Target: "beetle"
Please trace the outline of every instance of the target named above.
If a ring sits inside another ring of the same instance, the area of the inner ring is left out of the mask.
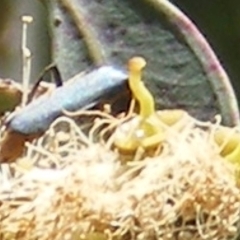
[[[6,130],[2,139],[0,149],[0,163],[9,163],[15,161],[18,157],[22,155],[26,141],[32,141],[42,135],[49,127],[54,120],[63,114],[63,110],[72,111],[91,108],[104,99],[110,98],[123,90],[127,88],[127,74],[124,69],[122,69],[109,65],[105,65],[84,74],[78,74],[61,86],[57,87],[54,91],[48,92],[37,98],[21,109],[12,113],[6,120]],[[12,146],[14,143],[14,149]]]

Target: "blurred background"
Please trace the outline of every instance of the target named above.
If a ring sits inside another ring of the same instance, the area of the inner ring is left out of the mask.
[[[50,59],[49,36],[47,25],[47,13],[45,7],[40,0],[1,0],[0,15],[0,78],[11,78],[17,81],[20,81],[22,77],[22,71],[21,73],[22,65],[21,48],[22,28],[21,15],[30,15],[34,18],[33,22],[29,25],[28,30],[28,47],[31,51],[33,56],[32,61],[32,76],[33,81],[37,78],[39,74],[45,66],[49,63]]]
[[[33,55],[32,66],[32,79],[35,80],[41,71],[50,61],[49,35],[46,9],[40,0],[1,0],[0,17],[0,77],[14,79],[18,81],[21,80],[21,39],[22,29],[21,16],[24,14],[34,16],[34,22],[29,26],[28,36],[28,46],[31,50]],[[196,1],[192,0],[170,0],[188,15],[193,20],[200,30],[205,36],[223,65],[231,80],[240,102],[240,48],[239,44],[240,36],[240,0],[230,0],[226,1],[220,0],[200,0]]]
[[[240,102],[240,0],[226,0],[228,1],[216,0],[213,1],[209,0],[171,0],[174,4],[178,6],[182,11],[186,13],[191,20],[196,24],[198,28],[206,38],[215,52],[223,66],[228,74],[233,85],[239,101]]]

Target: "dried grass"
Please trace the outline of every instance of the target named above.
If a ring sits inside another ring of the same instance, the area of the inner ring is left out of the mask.
[[[6,169],[0,177],[0,239],[7,240],[13,239],[36,240],[65,240],[69,239],[98,240],[113,239],[124,240],[189,239],[232,239],[237,233],[237,225],[239,221],[240,199],[240,192],[235,180],[233,167],[223,160],[219,154],[219,150],[214,143],[212,133],[218,124],[201,123],[191,118],[180,133],[166,127],[168,133],[162,152],[153,157],[141,157],[126,164],[121,164],[120,157],[116,151],[112,150],[112,130],[127,118],[117,119],[105,113],[98,112],[98,118],[87,136],[70,117],[62,117],[56,120],[48,131],[43,137],[32,144],[28,143],[26,154],[18,163],[10,165],[10,174]],[[95,114],[92,112],[81,112],[77,114]],[[126,117],[131,118],[131,113]]]

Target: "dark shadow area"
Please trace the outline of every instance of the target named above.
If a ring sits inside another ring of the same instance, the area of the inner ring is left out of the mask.
[[[240,38],[240,23],[239,19],[240,13],[240,0],[231,0],[227,1],[217,0],[213,1],[205,0],[198,1],[186,0],[170,0],[175,4],[183,11],[193,20],[198,27],[201,32],[203,33],[215,52],[228,74],[230,78],[239,100],[240,100],[240,46],[239,42]]]

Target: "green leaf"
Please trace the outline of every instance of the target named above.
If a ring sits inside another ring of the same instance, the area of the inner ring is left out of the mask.
[[[129,58],[136,55],[144,56],[148,62],[145,74],[145,80],[146,84],[154,95],[159,109],[172,108],[184,108],[197,118],[204,120],[211,120],[217,114],[221,114],[226,125],[235,125],[240,121],[236,99],[228,78],[222,67],[206,41],[194,25],[181,11],[166,0],[78,0],[51,0],[46,1],[49,11],[52,40],[52,47],[53,59],[57,64],[65,80],[93,65],[109,64],[125,65]]]

